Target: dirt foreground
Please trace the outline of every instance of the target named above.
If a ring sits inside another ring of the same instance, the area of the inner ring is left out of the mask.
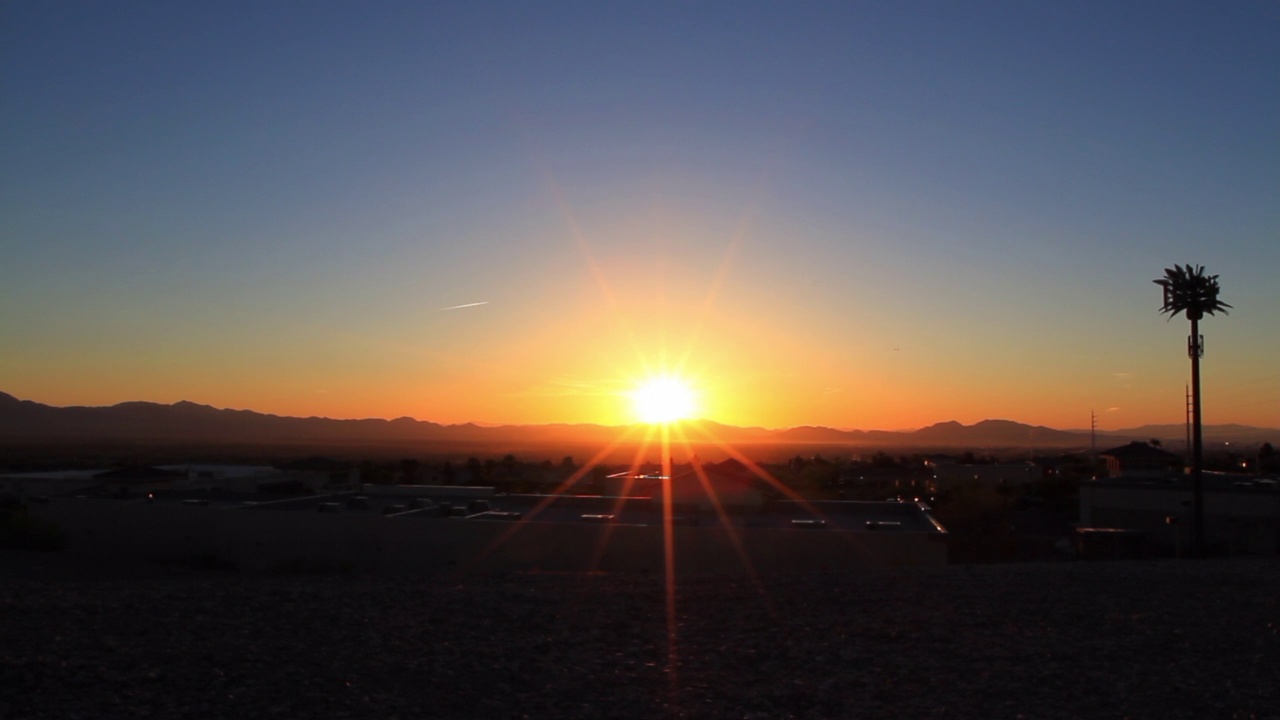
[[[74,568],[35,556],[0,556],[0,718],[787,718],[1280,718],[1280,559],[960,566],[774,579],[711,578],[681,583],[669,594],[662,577],[534,574],[406,580],[345,576],[255,576],[186,567]]]

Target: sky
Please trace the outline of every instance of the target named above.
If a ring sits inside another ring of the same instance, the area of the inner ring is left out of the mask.
[[[1192,262],[1219,276],[1230,314],[1205,320],[1204,421],[1280,427],[1280,5],[1275,2],[549,2],[16,2],[0,8],[0,391],[55,406],[188,401],[294,416],[419,418],[447,423],[631,423],[629,391],[656,373],[682,376],[695,391],[700,416],[735,425],[900,429],[995,418],[1072,428],[1184,422],[1188,323],[1159,314],[1163,268]]]

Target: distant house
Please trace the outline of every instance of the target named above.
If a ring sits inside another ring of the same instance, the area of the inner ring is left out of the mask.
[[[1159,480],[1129,476],[1084,482],[1080,488],[1080,515],[1082,527],[1127,529],[1141,531],[1146,542],[1173,550],[1188,547],[1190,542],[1190,481],[1184,476]],[[1210,546],[1227,553],[1274,555],[1280,553],[1280,492],[1272,484],[1240,481],[1236,476],[1206,472],[1204,491],[1205,537]]]
[[[701,465],[668,479],[659,473],[632,474],[618,473],[605,479],[606,495],[650,497],[657,503],[661,503],[669,489],[672,506],[681,512],[713,512],[717,505],[728,511],[758,510],[764,504],[764,497],[755,474],[741,462],[731,459],[722,462]]]
[[[11,493],[20,497],[29,495],[40,496],[51,496],[69,494],[100,486],[102,481],[95,477],[105,471],[99,468],[89,470],[70,470],[0,474],[0,494]]]
[[[939,492],[945,492],[954,488],[975,485],[986,487],[1021,487],[1035,481],[1042,476],[1042,469],[1032,462],[1013,463],[965,464],[954,462],[951,458],[943,456],[925,460],[927,465],[933,472],[932,489]]]
[[[277,467],[291,480],[315,490],[319,489],[338,490],[358,489],[361,483],[360,469],[349,463],[321,457],[312,457],[282,464]]]
[[[1181,458],[1177,455],[1153,446],[1147,443],[1134,441],[1126,445],[1101,452],[1100,456],[1106,460],[1109,478],[1163,478],[1181,473],[1183,467]]]
[[[914,488],[917,477],[913,469],[898,464],[880,465],[870,462],[856,460],[840,467],[838,471],[837,482],[839,486],[853,488],[864,488],[893,491],[905,488]]]
[[[764,497],[759,485],[759,478],[739,460],[729,459],[722,462],[698,466],[672,480],[672,505],[686,510],[713,511],[717,504],[723,508],[737,511],[748,510],[757,510],[763,505]],[[702,475],[697,472],[700,467]]]
[[[124,495],[134,492],[171,489],[186,476],[184,472],[167,468],[138,465],[121,467],[98,473],[94,477],[100,484],[100,489]]]
[[[603,482],[603,495],[611,497],[645,497],[658,495],[662,492],[663,482],[667,478],[659,472],[619,472],[607,476]]]

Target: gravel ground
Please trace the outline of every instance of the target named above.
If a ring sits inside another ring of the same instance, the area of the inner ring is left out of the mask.
[[[639,718],[1083,718],[1280,718],[1280,561],[1273,559],[946,567],[775,579],[711,578],[679,583],[671,606],[661,577],[533,574],[411,580],[341,576],[265,577],[174,568],[68,569],[0,555],[0,718]]]

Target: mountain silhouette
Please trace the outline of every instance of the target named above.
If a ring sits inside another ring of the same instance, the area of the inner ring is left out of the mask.
[[[560,424],[481,426],[473,423],[446,425],[405,417],[393,419],[340,419],[280,416],[247,410],[223,409],[187,401],[168,404],[136,401],[101,407],[56,407],[25,400],[0,392],[0,440],[11,442],[118,441],[166,441],[269,444],[300,443],[395,443],[418,442],[547,444],[571,441],[577,443],[610,443],[623,428],[590,424]],[[685,422],[685,435],[694,443],[883,446],[947,448],[1089,448],[1089,432],[1060,430],[994,418],[967,426],[955,421],[940,422],[914,431],[844,430],[818,426],[804,426],[775,430],[756,427],[737,427],[706,420]],[[1216,441],[1259,442],[1280,437],[1279,430],[1230,425],[1205,428],[1206,437]],[[1117,440],[1161,438],[1177,443],[1185,434],[1181,425],[1150,425],[1130,430],[1100,432],[1109,444]]]

